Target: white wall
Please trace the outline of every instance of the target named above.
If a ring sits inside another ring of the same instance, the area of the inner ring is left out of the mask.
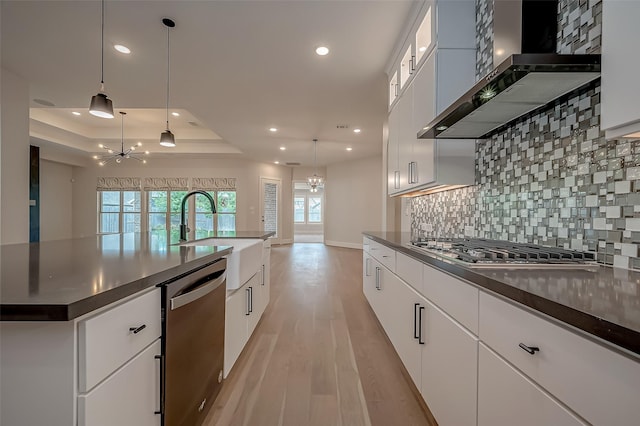
[[[73,176],[74,180],[73,187],[73,237],[79,237],[96,234],[97,225],[96,200],[96,184],[98,176],[129,177],[235,177],[237,181],[237,204],[236,229],[242,231],[261,230],[260,211],[260,177],[280,179],[282,183],[281,226],[281,239],[292,240],[293,234],[291,168],[251,161],[229,158],[215,158],[196,159],[177,156],[173,158],[152,158],[145,166],[137,163],[104,166],[93,165],[86,167],[74,167]]]
[[[382,231],[382,214],[384,197],[380,190],[383,178],[381,165],[382,159],[381,155],[364,159],[336,164],[327,166],[327,171],[325,191],[325,244],[356,248],[360,248],[362,244],[362,231]]]
[[[68,165],[45,160],[41,158],[40,163],[40,240],[45,241],[70,238],[72,237],[72,199],[73,185],[71,181],[73,177],[73,167]]]
[[[26,81],[6,69],[2,69],[0,91],[1,114],[0,173],[0,216],[1,220],[0,229],[0,244],[6,244],[28,242],[29,238],[29,96],[29,89]]]

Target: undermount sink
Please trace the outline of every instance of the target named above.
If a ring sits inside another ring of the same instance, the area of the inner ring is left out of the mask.
[[[233,251],[227,257],[227,290],[235,290],[239,288],[257,272],[261,269],[263,250],[263,240],[259,239],[229,239],[212,238],[183,243],[181,246],[233,246]]]

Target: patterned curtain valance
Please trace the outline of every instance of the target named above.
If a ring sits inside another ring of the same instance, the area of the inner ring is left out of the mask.
[[[97,190],[107,191],[110,190],[128,190],[139,191],[141,187],[141,179],[137,177],[99,177],[97,180]]]
[[[236,190],[236,178],[192,178],[192,189],[203,190]]]
[[[189,189],[189,178],[169,178],[161,177],[159,178],[144,178],[143,189],[147,191],[152,190],[174,190],[185,191]]]

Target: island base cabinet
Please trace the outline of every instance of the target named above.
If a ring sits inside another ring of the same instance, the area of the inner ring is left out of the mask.
[[[515,369],[495,353],[480,343],[479,348],[478,418],[478,426],[514,425],[527,426],[551,425],[556,426],[574,426],[587,424],[579,419],[544,391]]]
[[[425,301],[423,307],[421,318],[423,322],[421,338],[422,345],[422,367],[421,392],[432,413],[440,425],[476,425],[478,353],[478,339],[458,324],[429,301]],[[493,426],[501,424],[494,423]]]
[[[158,340],[127,363],[118,371],[88,393],[78,397],[78,426],[157,426],[161,425],[160,406],[160,361],[159,356],[161,352],[160,340]]]
[[[224,377],[226,378],[249,339],[268,303],[269,289],[262,279],[263,275],[261,270],[256,272],[245,284],[232,293],[227,295],[225,315],[225,337],[224,360]]]

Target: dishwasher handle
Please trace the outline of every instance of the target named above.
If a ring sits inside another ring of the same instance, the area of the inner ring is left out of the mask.
[[[174,310],[193,302],[203,297],[215,289],[226,280],[226,269],[220,276],[212,280],[210,280],[192,289],[185,293],[183,293],[170,299],[170,309]]]

